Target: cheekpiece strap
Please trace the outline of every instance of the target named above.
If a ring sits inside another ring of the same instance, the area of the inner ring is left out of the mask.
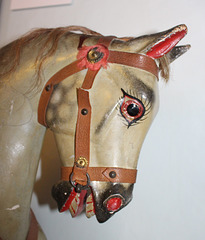
[[[85,66],[88,70],[81,88],[77,89],[78,109],[78,114],[76,127],[75,144],[75,160],[74,165],[72,171],[72,180],[75,184],[79,184],[82,186],[88,185],[88,174],[90,159],[90,136],[91,114],[91,108],[89,98],[89,94],[88,90],[92,88],[95,77],[100,69],[107,60],[108,56],[107,49],[110,43],[114,37],[104,37],[99,39],[98,43],[94,48],[87,47],[82,47],[82,53],[80,49],[78,56],[82,63],[81,67],[84,68]],[[98,45],[102,50],[103,48],[102,52],[98,49]],[[103,42],[103,46],[99,45],[102,42]]]

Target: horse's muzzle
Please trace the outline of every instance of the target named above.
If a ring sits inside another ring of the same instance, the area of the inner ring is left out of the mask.
[[[95,204],[95,212],[97,220],[101,223],[105,222],[117,212],[119,211],[124,207],[131,201],[132,197],[132,193],[134,184],[109,183],[96,182],[92,182],[91,185],[92,187]]]
[[[86,216],[89,217],[96,215],[97,220],[101,223],[105,222],[117,212],[127,205],[131,201],[132,197],[133,184],[128,184],[114,183],[94,181],[90,183],[90,187],[80,192],[76,192],[76,189],[71,185],[69,181],[61,181],[52,187],[52,195],[57,202],[59,211],[62,212],[69,210],[72,216],[74,217],[78,215],[85,209],[86,211]]]

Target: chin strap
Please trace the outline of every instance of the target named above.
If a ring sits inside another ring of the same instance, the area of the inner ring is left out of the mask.
[[[38,120],[42,125],[46,126],[46,110],[55,86],[66,78],[85,69],[88,69],[81,88],[77,89],[78,111],[75,140],[75,159],[73,167],[62,167],[62,179],[66,181],[70,180],[71,184],[77,189],[75,190],[79,192],[89,186],[90,181],[118,182],[123,183],[135,183],[136,180],[137,170],[133,169],[102,167],[89,167],[90,157],[90,127],[92,110],[89,99],[89,91],[92,87],[95,78],[101,68],[106,69],[109,63],[112,63],[124,65],[141,69],[151,73],[158,78],[158,68],[155,62],[155,60],[145,55],[134,53],[115,51],[108,50],[108,47],[115,37],[111,36],[99,38],[98,43],[93,46],[81,46],[86,38],[84,34],[81,36],[79,46],[79,51],[77,56],[77,60],[68,65],[51,77],[44,88],[40,98],[38,112]]]

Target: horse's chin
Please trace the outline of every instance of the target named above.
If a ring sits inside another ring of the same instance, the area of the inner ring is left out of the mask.
[[[133,184],[108,183],[104,182],[91,182],[90,188],[86,190],[82,190],[81,193],[77,193],[73,187],[72,187],[68,181],[61,181],[52,187],[52,195],[57,202],[58,208],[60,212],[65,212],[63,211],[69,210],[73,218],[77,216],[85,209],[86,216],[89,218],[96,214],[97,221],[101,223],[107,221],[111,217],[117,212],[119,211],[124,207],[131,201],[132,197]]]

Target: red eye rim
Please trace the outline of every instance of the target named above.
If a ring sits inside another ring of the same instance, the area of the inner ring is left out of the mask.
[[[145,108],[143,104],[140,100],[129,95],[124,92],[124,96],[123,101],[120,107],[120,110],[121,114],[125,119],[128,123],[128,127],[132,125],[132,124],[136,122],[143,117],[145,112]],[[136,106],[138,109],[138,111],[136,115],[133,115],[133,116],[128,113],[128,108],[131,104]]]

